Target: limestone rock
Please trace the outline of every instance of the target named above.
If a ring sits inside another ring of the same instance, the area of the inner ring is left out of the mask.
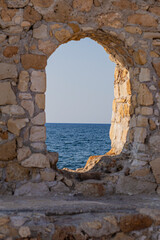
[[[149,107],[142,107],[141,110],[141,114],[144,115],[148,115],[146,116],[151,115],[153,114],[153,109]]]
[[[56,44],[49,40],[45,41],[39,40],[38,42],[38,46],[39,50],[43,52],[44,53],[49,56],[56,50],[57,46]]]
[[[10,222],[10,221],[9,217],[5,216],[1,216],[0,219],[0,226],[6,225],[6,224]]]
[[[125,232],[129,232],[143,229],[150,227],[152,225],[153,221],[150,217],[145,215],[137,214],[138,215],[134,215],[122,216],[120,219],[120,225],[121,231]]]
[[[32,99],[32,97],[30,93],[19,93],[19,98],[22,100],[28,100]]]
[[[21,226],[23,227],[20,227],[19,231],[19,235],[23,238],[26,238],[30,236],[31,234],[29,227],[25,226]]]
[[[32,124],[35,125],[44,125],[46,121],[45,120],[45,112],[42,112],[37,115],[32,119],[31,120]]]
[[[7,105],[9,106],[1,107],[0,110],[3,114],[7,114],[11,116],[14,116],[12,115],[16,116],[20,116],[25,114],[25,112],[23,108],[21,106],[17,105]]]
[[[156,129],[156,127],[157,127],[155,122],[151,119],[149,119],[150,130],[152,131]]]
[[[17,163],[12,162],[14,163],[10,163],[7,165],[6,172],[6,180],[7,182],[14,181],[21,181],[28,178],[29,174],[29,170],[25,168],[24,168]]]
[[[153,173],[156,179],[156,181],[159,185],[160,183],[160,158],[156,158],[156,159],[151,161],[150,164],[152,168]]]
[[[48,168],[50,167],[49,162],[46,157],[46,156],[40,153],[35,153],[33,154],[28,158],[25,160],[21,162],[21,165],[28,168],[32,167],[43,168]]]
[[[4,42],[6,38],[6,35],[4,34],[0,34],[0,43]]]
[[[31,152],[29,147],[23,146],[23,147],[18,149],[18,152],[17,157],[18,161],[21,161],[27,158],[31,155]]]
[[[96,196],[94,197],[103,196],[105,193],[105,189],[103,184],[102,183],[98,183],[90,180],[87,181],[82,183],[77,183],[75,187],[76,191],[76,192],[81,193],[85,196]]]
[[[151,136],[149,140],[149,144],[150,150],[154,151],[155,152],[160,153],[159,142],[160,144],[160,132],[159,131],[157,132]]]
[[[55,193],[56,194],[60,194],[69,193],[70,191],[68,187],[63,183],[59,181],[60,182],[55,182],[55,185],[51,188],[51,192]]]
[[[130,15],[128,18],[128,22],[132,24],[138,24],[145,27],[157,27],[157,23],[158,24],[156,19],[150,15],[148,14],[133,14],[135,15]]]
[[[45,72],[33,71],[31,77],[31,91],[35,92],[39,92],[44,93],[46,90],[46,76]]]
[[[149,106],[153,104],[153,96],[151,92],[150,92],[148,88],[145,84],[141,84],[139,88],[139,91],[137,99],[138,103],[139,104],[145,106]]]
[[[10,58],[17,54],[18,52],[18,47],[14,46],[10,46],[6,47],[3,53],[3,54],[6,58]]]
[[[27,92],[28,88],[29,78],[29,73],[26,71],[22,71],[19,76],[19,80],[18,89],[22,92]]]
[[[153,62],[153,65],[155,69],[158,76],[160,77],[160,62]]]
[[[160,7],[156,6],[154,7],[150,7],[149,10],[151,12],[159,16],[160,16]]]
[[[17,141],[13,140],[11,141],[10,141],[6,143],[0,145],[0,159],[1,161],[12,160],[15,158],[16,158],[17,154],[16,149],[16,142]]]
[[[141,68],[141,71],[139,77],[140,82],[146,82],[151,81],[150,74],[150,70],[147,68]]]
[[[15,190],[15,194],[13,195],[18,196],[44,196],[48,194],[49,193],[49,189],[48,188],[44,182],[40,183],[34,183],[28,182],[17,189]]]
[[[142,32],[141,28],[133,26],[128,26],[124,28],[126,29],[125,30],[130,33],[135,34],[142,34]]]
[[[26,55],[22,55],[21,57],[21,61],[23,66],[25,70],[27,70],[31,68],[38,70],[45,69],[45,68],[47,64],[47,57],[42,55],[24,54]]]
[[[26,126],[26,124],[29,120],[25,118],[26,119],[9,119],[7,124],[8,128],[8,132],[9,131],[17,136],[19,136],[20,132],[20,130]]]
[[[56,165],[58,161],[59,155],[57,152],[48,152],[47,155],[48,161],[49,159],[50,164],[53,169],[56,169]]]
[[[47,27],[47,26],[43,24],[39,27],[34,29],[33,32],[33,37],[37,39],[45,39],[49,37]]]
[[[44,127],[37,126],[33,126],[31,129],[30,136],[30,140],[33,142],[37,142],[35,141],[40,142],[45,142],[46,138],[46,128]]]
[[[133,56],[136,63],[140,65],[143,65],[147,63],[147,56],[145,51],[143,50],[139,50],[136,52],[134,52]]]
[[[44,8],[49,8],[54,2],[54,0],[46,0],[48,1],[40,0],[31,0],[31,2],[32,2],[34,6]]]
[[[145,143],[144,142],[146,138],[147,134],[146,128],[138,127],[136,127],[134,131],[134,138],[135,142],[141,143]]]
[[[22,100],[21,102],[21,106],[26,110],[27,110],[31,118],[33,116],[34,112],[34,105],[33,101],[27,100]]]
[[[80,11],[85,12],[89,12],[91,9],[93,4],[93,0],[74,0],[73,3],[73,8],[75,8]]]
[[[132,195],[146,193],[152,194],[150,193],[155,193],[155,190],[157,186],[157,184],[149,182],[136,179],[129,176],[121,176],[118,181],[116,187],[116,193]]]
[[[137,118],[137,127],[147,127],[148,125],[148,118],[147,118],[143,116],[140,116],[140,114]]]
[[[55,34],[56,39],[61,43],[63,43],[67,41],[67,39],[68,41],[70,37],[71,39],[71,32],[70,34],[69,30],[65,29],[61,29],[61,30],[56,31]]]
[[[7,79],[13,79],[17,78],[17,69],[15,64],[1,63],[0,64],[0,70],[1,68],[0,75],[0,80]]]
[[[26,6],[29,2],[29,0],[6,0],[7,4],[8,7],[13,8],[22,8]]]
[[[11,84],[8,82],[2,82],[4,83],[0,83],[0,105],[14,104],[18,103],[16,101],[16,97],[11,87]]]
[[[24,20],[31,23],[32,24],[36,23],[36,22],[41,20],[42,16],[33,8],[29,6],[27,6],[24,10]]]
[[[134,238],[125,234],[121,232],[119,233],[117,233],[115,237],[114,236],[112,240],[134,240]]]
[[[38,151],[42,151],[46,150],[46,146],[45,143],[42,143],[38,142],[36,143],[31,143],[31,147],[35,149],[34,150]]]
[[[40,109],[45,109],[45,95],[43,94],[36,94],[35,99],[35,101],[37,105],[39,108]]]
[[[49,168],[48,170],[47,168],[45,169],[40,172],[41,176],[41,179],[44,181],[54,181],[55,179],[55,175],[56,175],[54,170],[53,172],[53,170]]]

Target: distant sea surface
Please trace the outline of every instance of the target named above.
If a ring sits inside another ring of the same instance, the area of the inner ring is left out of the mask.
[[[59,158],[57,165],[59,169],[65,168],[75,169],[84,167],[89,157],[93,155],[101,155],[105,153],[111,149],[111,144],[109,136],[110,124],[75,124],[53,123],[47,123],[46,126],[47,138],[46,142],[48,150],[54,152],[59,152]]]

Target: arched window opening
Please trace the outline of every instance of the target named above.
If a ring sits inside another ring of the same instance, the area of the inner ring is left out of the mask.
[[[47,137],[46,144],[49,151],[55,151],[59,153],[58,168],[65,168],[75,169],[84,167],[89,156],[104,154],[111,149],[109,134],[111,119],[114,83],[114,72],[115,64],[109,60],[109,56],[105,51],[103,47],[94,41],[88,38],[86,38],[79,41],[71,41],[68,43],[60,46],[51,56],[48,61],[47,68],[47,81],[46,104],[46,127]]]

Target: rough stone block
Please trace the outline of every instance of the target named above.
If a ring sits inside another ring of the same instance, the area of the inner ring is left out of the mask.
[[[25,70],[27,70],[31,68],[38,70],[45,69],[45,68],[47,64],[47,57],[42,55],[24,54],[26,55],[22,55],[21,58],[22,66],[23,66]]]
[[[46,121],[45,114],[45,112],[42,112],[37,115],[32,119],[31,120],[32,124],[37,125],[44,125]]]
[[[0,64],[0,80],[7,79],[13,79],[17,78],[18,74],[17,76],[17,69],[15,64],[1,63]]]
[[[44,155],[40,153],[35,153],[33,154],[28,158],[25,160],[21,162],[21,165],[28,168],[32,167],[43,168],[49,168],[50,166],[49,162],[45,155]]]
[[[49,190],[45,183],[33,183],[29,182],[16,189],[16,190],[14,195],[17,196],[44,196],[48,194],[49,192]]]
[[[10,163],[7,165],[6,172],[6,180],[7,182],[14,181],[21,181],[27,179],[28,179],[29,175],[29,169],[27,169],[21,166],[17,163],[13,162],[14,163]]]
[[[37,126],[33,126],[32,128],[31,126],[30,139],[32,142],[45,142],[46,138],[46,128],[44,127]]]
[[[0,147],[0,159],[1,161],[12,160],[15,158],[16,158],[17,154],[16,149],[16,142],[17,141],[13,140],[8,142],[4,144],[1,144]]]
[[[26,119],[9,119],[7,124],[8,128],[8,132],[9,131],[17,136],[19,136],[21,129],[25,127],[27,122],[29,121],[29,120],[25,118]]]
[[[0,105],[16,104],[17,103],[15,94],[14,93],[11,87],[11,84],[8,82],[2,82],[4,83],[0,83]]]
[[[18,89],[22,92],[26,92],[28,89],[29,77],[29,73],[26,71],[22,71],[19,76],[19,80]]]
[[[44,93],[46,90],[46,76],[45,72],[33,71],[31,75],[31,91],[35,92],[39,92]]]

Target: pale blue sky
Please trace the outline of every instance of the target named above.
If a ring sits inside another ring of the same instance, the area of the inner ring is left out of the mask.
[[[72,41],[59,47],[51,56],[48,61],[47,68],[47,81],[46,104],[46,112],[47,122],[56,123],[111,123],[111,116],[113,96],[114,72],[115,64],[109,60],[109,56],[105,51],[102,46],[88,38],[86,38],[79,41]]]

